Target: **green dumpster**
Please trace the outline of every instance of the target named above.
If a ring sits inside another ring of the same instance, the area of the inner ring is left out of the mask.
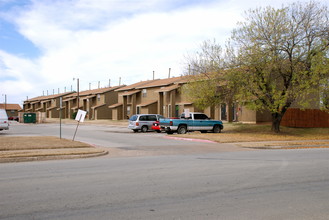
[[[23,115],[24,123],[36,123],[36,113],[24,113]]]

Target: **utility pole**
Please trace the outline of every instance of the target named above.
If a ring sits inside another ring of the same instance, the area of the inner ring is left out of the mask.
[[[5,99],[4,100],[4,108],[6,112],[7,99],[7,95],[5,94],[4,94],[3,95]]]
[[[79,78],[77,78],[77,107],[79,111],[80,106],[79,105],[80,100],[79,93]]]
[[[76,78],[77,80],[77,107],[78,111],[80,107],[79,105],[79,100],[80,102],[79,98],[80,100],[79,93],[79,78]],[[76,79],[74,78],[73,78],[74,81]],[[71,89],[72,91],[72,87],[71,85]]]

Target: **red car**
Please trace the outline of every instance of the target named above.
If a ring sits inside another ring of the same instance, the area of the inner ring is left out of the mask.
[[[159,121],[155,121],[157,122],[154,122],[151,128],[153,130],[157,132],[158,133],[162,132],[161,131],[161,129]]]
[[[158,133],[162,132],[161,131],[161,129],[159,121],[155,121],[152,126],[151,129],[157,132]],[[177,117],[170,117],[170,119],[180,119]]]
[[[19,121],[19,117],[17,116],[12,116],[8,117],[8,120],[12,120],[13,121],[14,120],[18,122]]]

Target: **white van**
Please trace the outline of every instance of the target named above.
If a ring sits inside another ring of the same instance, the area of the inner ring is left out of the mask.
[[[140,130],[144,133],[151,129],[152,125],[161,118],[164,118],[164,116],[157,114],[138,114],[136,115],[132,115],[129,119],[129,123],[128,128],[134,130],[132,131],[136,132],[139,130]]]
[[[0,109],[0,131],[3,130],[7,130],[9,129],[9,125],[7,113],[6,113],[5,109]]]

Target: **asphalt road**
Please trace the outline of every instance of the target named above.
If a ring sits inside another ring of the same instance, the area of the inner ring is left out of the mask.
[[[268,150],[214,153],[207,152],[198,154],[121,158],[109,158],[105,157],[84,159],[0,164],[0,219],[140,219],[303,219],[329,219],[329,149],[311,149],[307,150]],[[197,145],[201,143],[163,139],[161,134],[134,134],[117,128],[112,132],[102,126],[96,128],[86,126],[78,131],[77,140],[91,141],[84,135],[98,133],[107,135],[98,144],[107,143],[108,147],[112,146],[133,148],[143,145],[153,146],[157,144],[164,147],[171,146]],[[16,128],[11,131],[23,135],[39,135],[32,125],[28,129]],[[40,126],[43,135],[52,135],[57,128],[50,125]],[[72,128],[64,128],[68,131],[72,132]],[[204,146],[212,144],[202,143]]]
[[[144,151],[150,153],[151,155],[158,154],[190,154],[204,152],[202,153],[213,152],[222,152],[236,150],[241,150],[243,149],[227,144],[221,144],[219,149],[217,144],[201,142],[202,141],[188,141],[171,139],[164,133],[149,132],[145,133],[140,132],[136,133],[126,127],[119,126],[99,125],[88,125],[80,123],[79,127],[73,124],[66,124],[62,125],[61,133],[63,138],[72,140],[76,131],[75,141],[80,141],[98,146],[112,148],[116,148],[133,151]],[[17,135],[30,136],[40,135],[47,136],[60,136],[60,128],[59,124],[14,124],[10,127],[9,131],[1,132],[0,136],[13,136]]]

